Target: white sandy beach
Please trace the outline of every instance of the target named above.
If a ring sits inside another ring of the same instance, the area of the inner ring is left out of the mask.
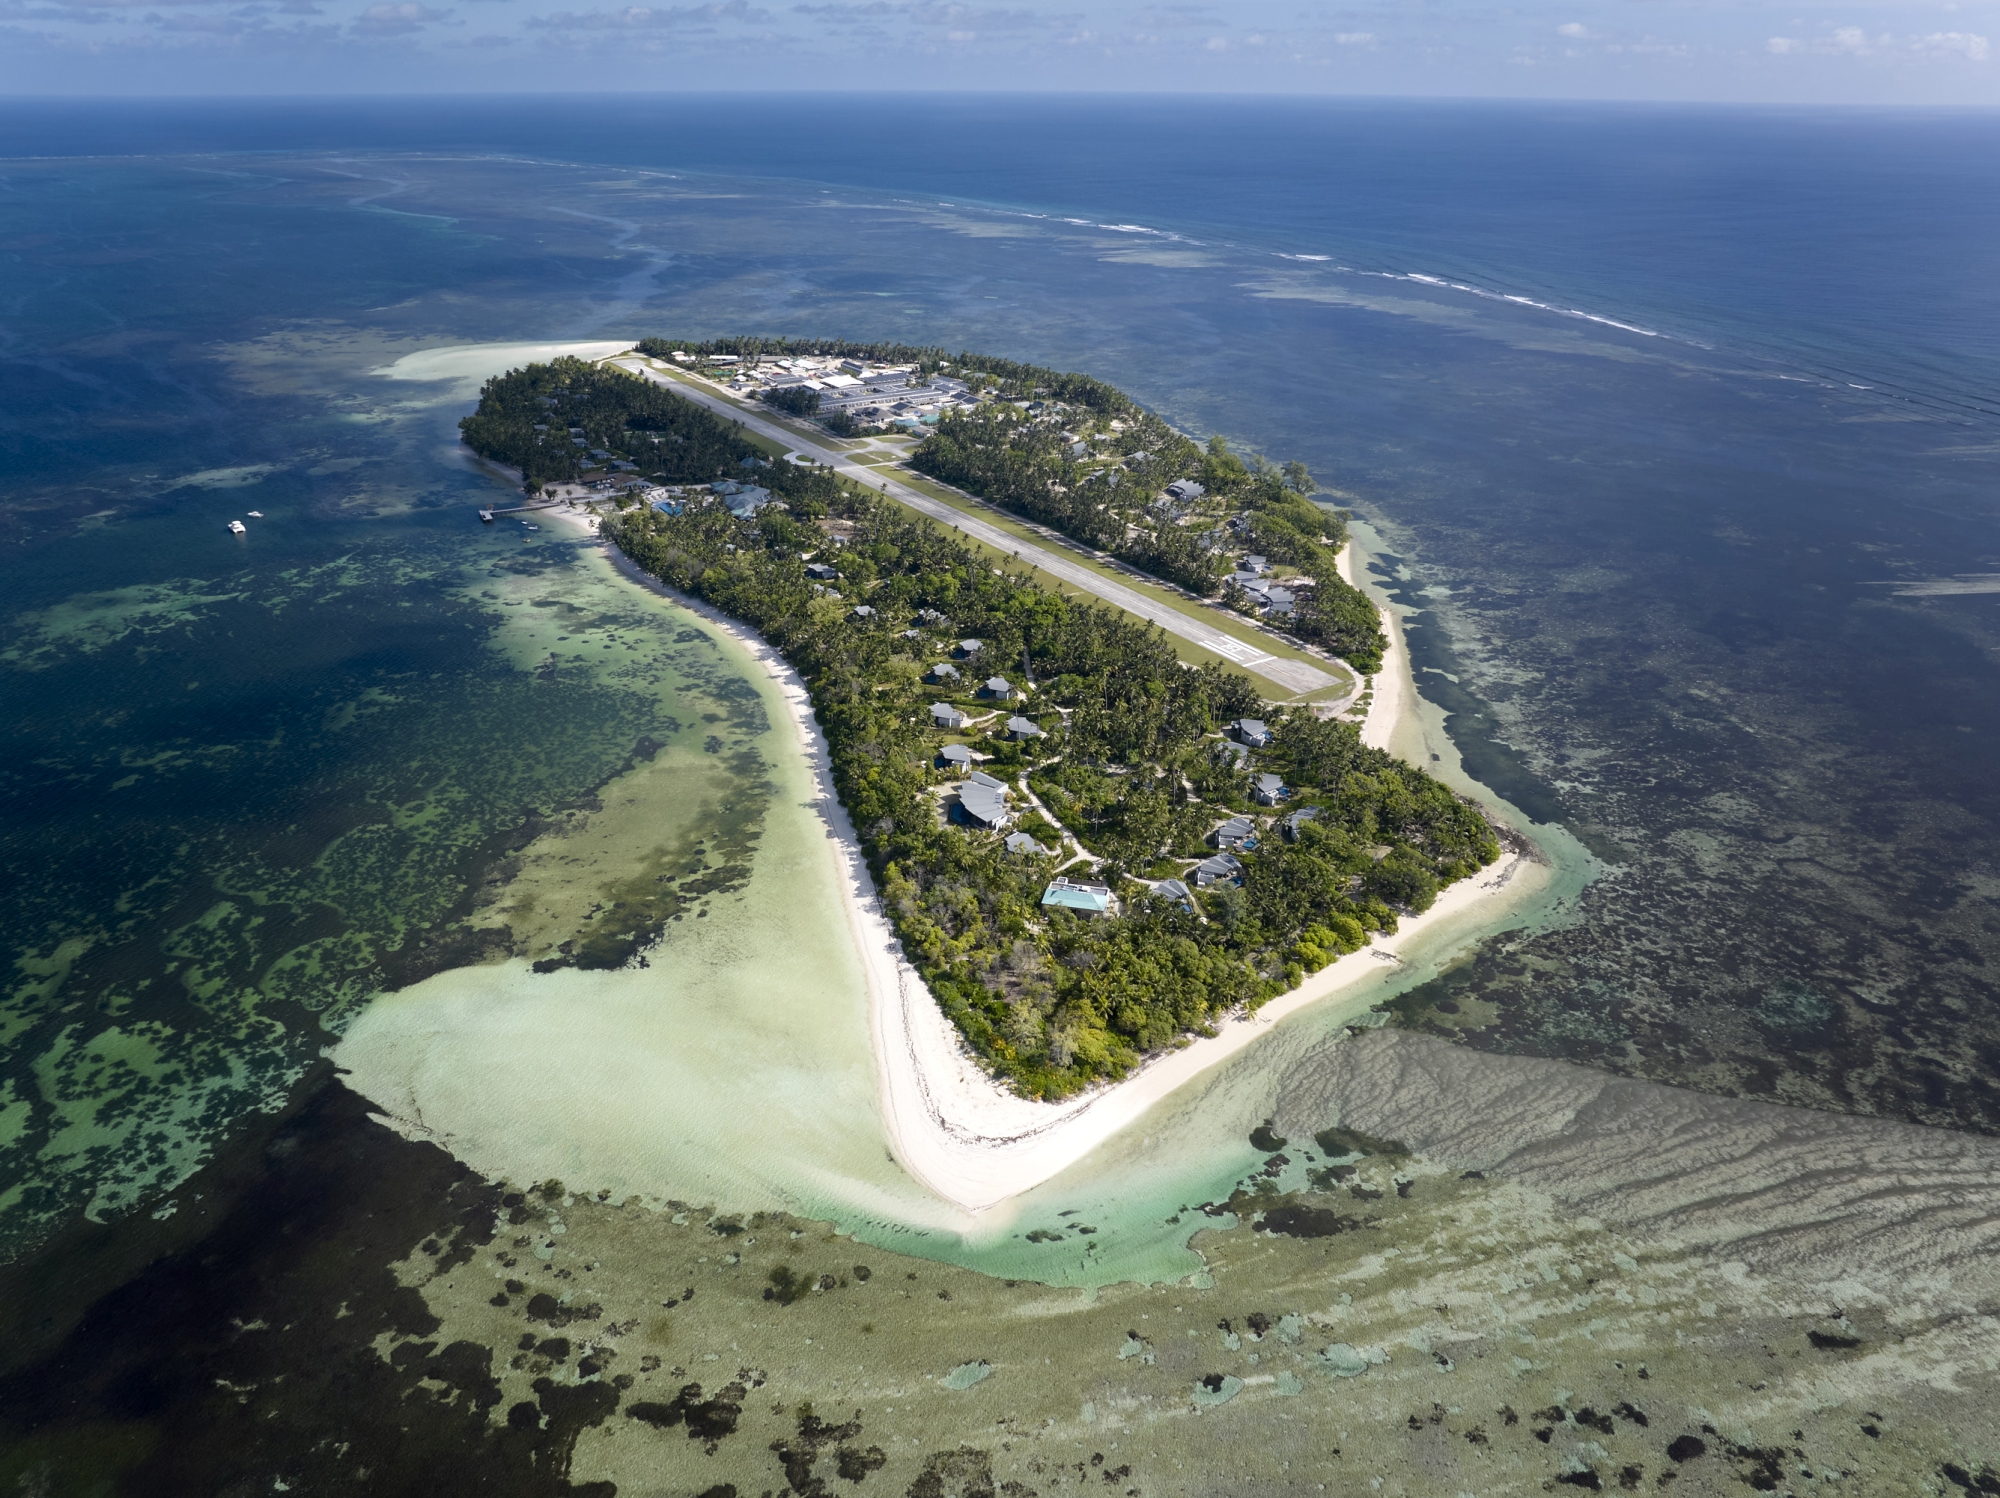
[[[1396,731],[1409,716],[1415,696],[1415,688],[1399,620],[1392,610],[1379,609],[1382,626],[1389,643],[1382,668],[1373,679],[1373,695],[1361,729],[1362,743],[1389,751]],[[1350,541],[1341,551],[1337,562],[1342,576],[1350,585],[1358,586],[1355,573],[1356,546]]]
[[[820,811],[834,834],[848,924],[864,964],[881,1114],[886,1138],[900,1165],[935,1195],[977,1219],[1067,1169],[1184,1084],[1268,1034],[1287,1017],[1326,1001],[1348,1000],[1357,1012],[1371,1004],[1384,979],[1412,947],[1452,928],[1488,925],[1511,902],[1538,887],[1541,865],[1529,855],[1507,855],[1501,862],[1444,890],[1430,910],[1402,922],[1399,931],[1335,962],[1251,1016],[1225,1019],[1218,1035],[1153,1058],[1125,1080],[1056,1105],[1028,1101],[1001,1087],[978,1066],[914,969],[904,960],[876,894],[851,823],[833,790],[830,759],[803,682],[779,653],[747,627],[695,600],[667,590],[614,553],[613,559],[629,577],[669,596],[736,640],[769,672],[780,689],[812,772]],[[1363,732],[1368,743],[1386,744],[1416,693],[1394,616],[1384,613],[1391,643]],[[581,513],[558,509],[543,513],[588,530]]]

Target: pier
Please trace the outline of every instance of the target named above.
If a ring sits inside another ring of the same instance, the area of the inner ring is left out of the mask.
[[[508,507],[482,507],[477,511],[483,523],[491,523],[497,516],[504,515],[536,512],[559,507],[572,502],[567,500],[549,500],[541,502]]]

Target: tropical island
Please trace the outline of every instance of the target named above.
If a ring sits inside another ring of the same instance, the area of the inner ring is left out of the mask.
[[[1423,771],[1362,743],[1355,725],[1302,707],[1268,707],[1248,677],[1215,664],[1187,665],[1153,627],[1045,586],[1033,574],[813,462],[772,460],[733,423],[672,391],[618,369],[559,359],[491,379],[462,431],[476,453],[519,468],[530,491],[590,474],[585,460],[632,477],[602,531],[638,568],[752,627],[800,673],[829,752],[834,780],[897,938],[958,1032],[989,1069],[1026,1097],[1061,1099],[1267,1002],[1500,856],[1499,840],[1477,809]],[[1132,560],[1175,553],[1181,586],[1245,587],[1287,565],[1306,581],[1291,596],[1338,599],[1317,617],[1349,620],[1352,665],[1381,661],[1375,610],[1332,566],[1345,539],[1342,517],[1305,499],[1310,476],[1185,438],[1099,381],[960,353],[785,344],[786,378],[805,360],[909,364],[902,390],[930,390],[941,409],[911,464]],[[684,360],[763,358],[771,348],[716,354],[716,345],[646,344],[646,351]],[[767,387],[811,417],[799,384]]]

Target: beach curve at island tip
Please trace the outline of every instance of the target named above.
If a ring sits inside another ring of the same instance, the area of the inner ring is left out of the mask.
[[[849,937],[861,964],[881,1132],[895,1159],[917,1184],[964,1219],[957,1226],[968,1234],[1005,1221],[1008,1203],[1069,1170],[1169,1096],[1307,1009],[1359,1015],[1413,962],[1432,959],[1498,927],[1545,883],[1546,866],[1523,844],[1497,862],[1443,890],[1426,913],[1402,919],[1398,931],[1334,962],[1250,1016],[1225,1016],[1213,1035],[1154,1055],[1120,1082],[1100,1084],[1061,1103],[1034,1102],[1007,1090],[979,1066],[915,970],[904,959],[880,904],[855,831],[833,790],[830,756],[799,675],[753,629],[694,599],[677,595],[606,547],[620,574],[724,631],[768,676],[785,704],[814,785],[816,810],[831,837]],[[1397,621],[1383,611],[1392,648],[1376,683],[1363,738],[1380,748],[1399,734],[1417,699]],[[544,354],[557,346],[514,344],[407,356],[379,374],[389,378],[466,381],[529,353]],[[877,1191],[839,1189],[817,1193],[907,1219],[910,1204],[884,1201]],[[595,519],[557,509],[545,513],[595,534]],[[406,1124],[423,1110],[414,1094],[392,1111]],[[475,1163],[488,1171],[506,1163],[490,1154]],[[1353,581],[1351,545],[1341,568]],[[602,343],[577,348],[601,357]],[[801,1160],[802,1175],[825,1175]]]
[[[849,927],[863,962],[884,1134],[899,1163],[928,1190],[977,1221],[1069,1169],[1118,1133],[1138,1123],[1154,1105],[1302,1011],[1335,1001],[1358,1014],[1374,1003],[1385,983],[1418,946],[1486,930],[1544,883],[1547,865],[1525,844],[1441,892],[1427,911],[1401,920],[1398,931],[1338,960],[1251,1015],[1228,1016],[1215,1035],[1151,1057],[1126,1078],[1057,1104],[1031,1100],[1006,1090],[977,1064],[915,969],[901,956],[849,818],[833,788],[832,763],[803,682],[787,661],[746,626],[646,575],[611,548],[619,572],[730,633],[770,675],[782,696],[818,793],[817,806],[833,836]],[[1384,748],[1410,712],[1416,693],[1398,620],[1382,611],[1391,642],[1363,730],[1365,741]],[[595,524],[576,512],[550,512],[595,536]]]

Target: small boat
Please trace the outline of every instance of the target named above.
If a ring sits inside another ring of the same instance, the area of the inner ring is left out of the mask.
[[[241,535],[247,533],[247,527],[239,520],[233,520],[228,523],[228,530],[234,534]]]
[[[254,510],[247,512],[248,518],[265,518],[261,511]]]

